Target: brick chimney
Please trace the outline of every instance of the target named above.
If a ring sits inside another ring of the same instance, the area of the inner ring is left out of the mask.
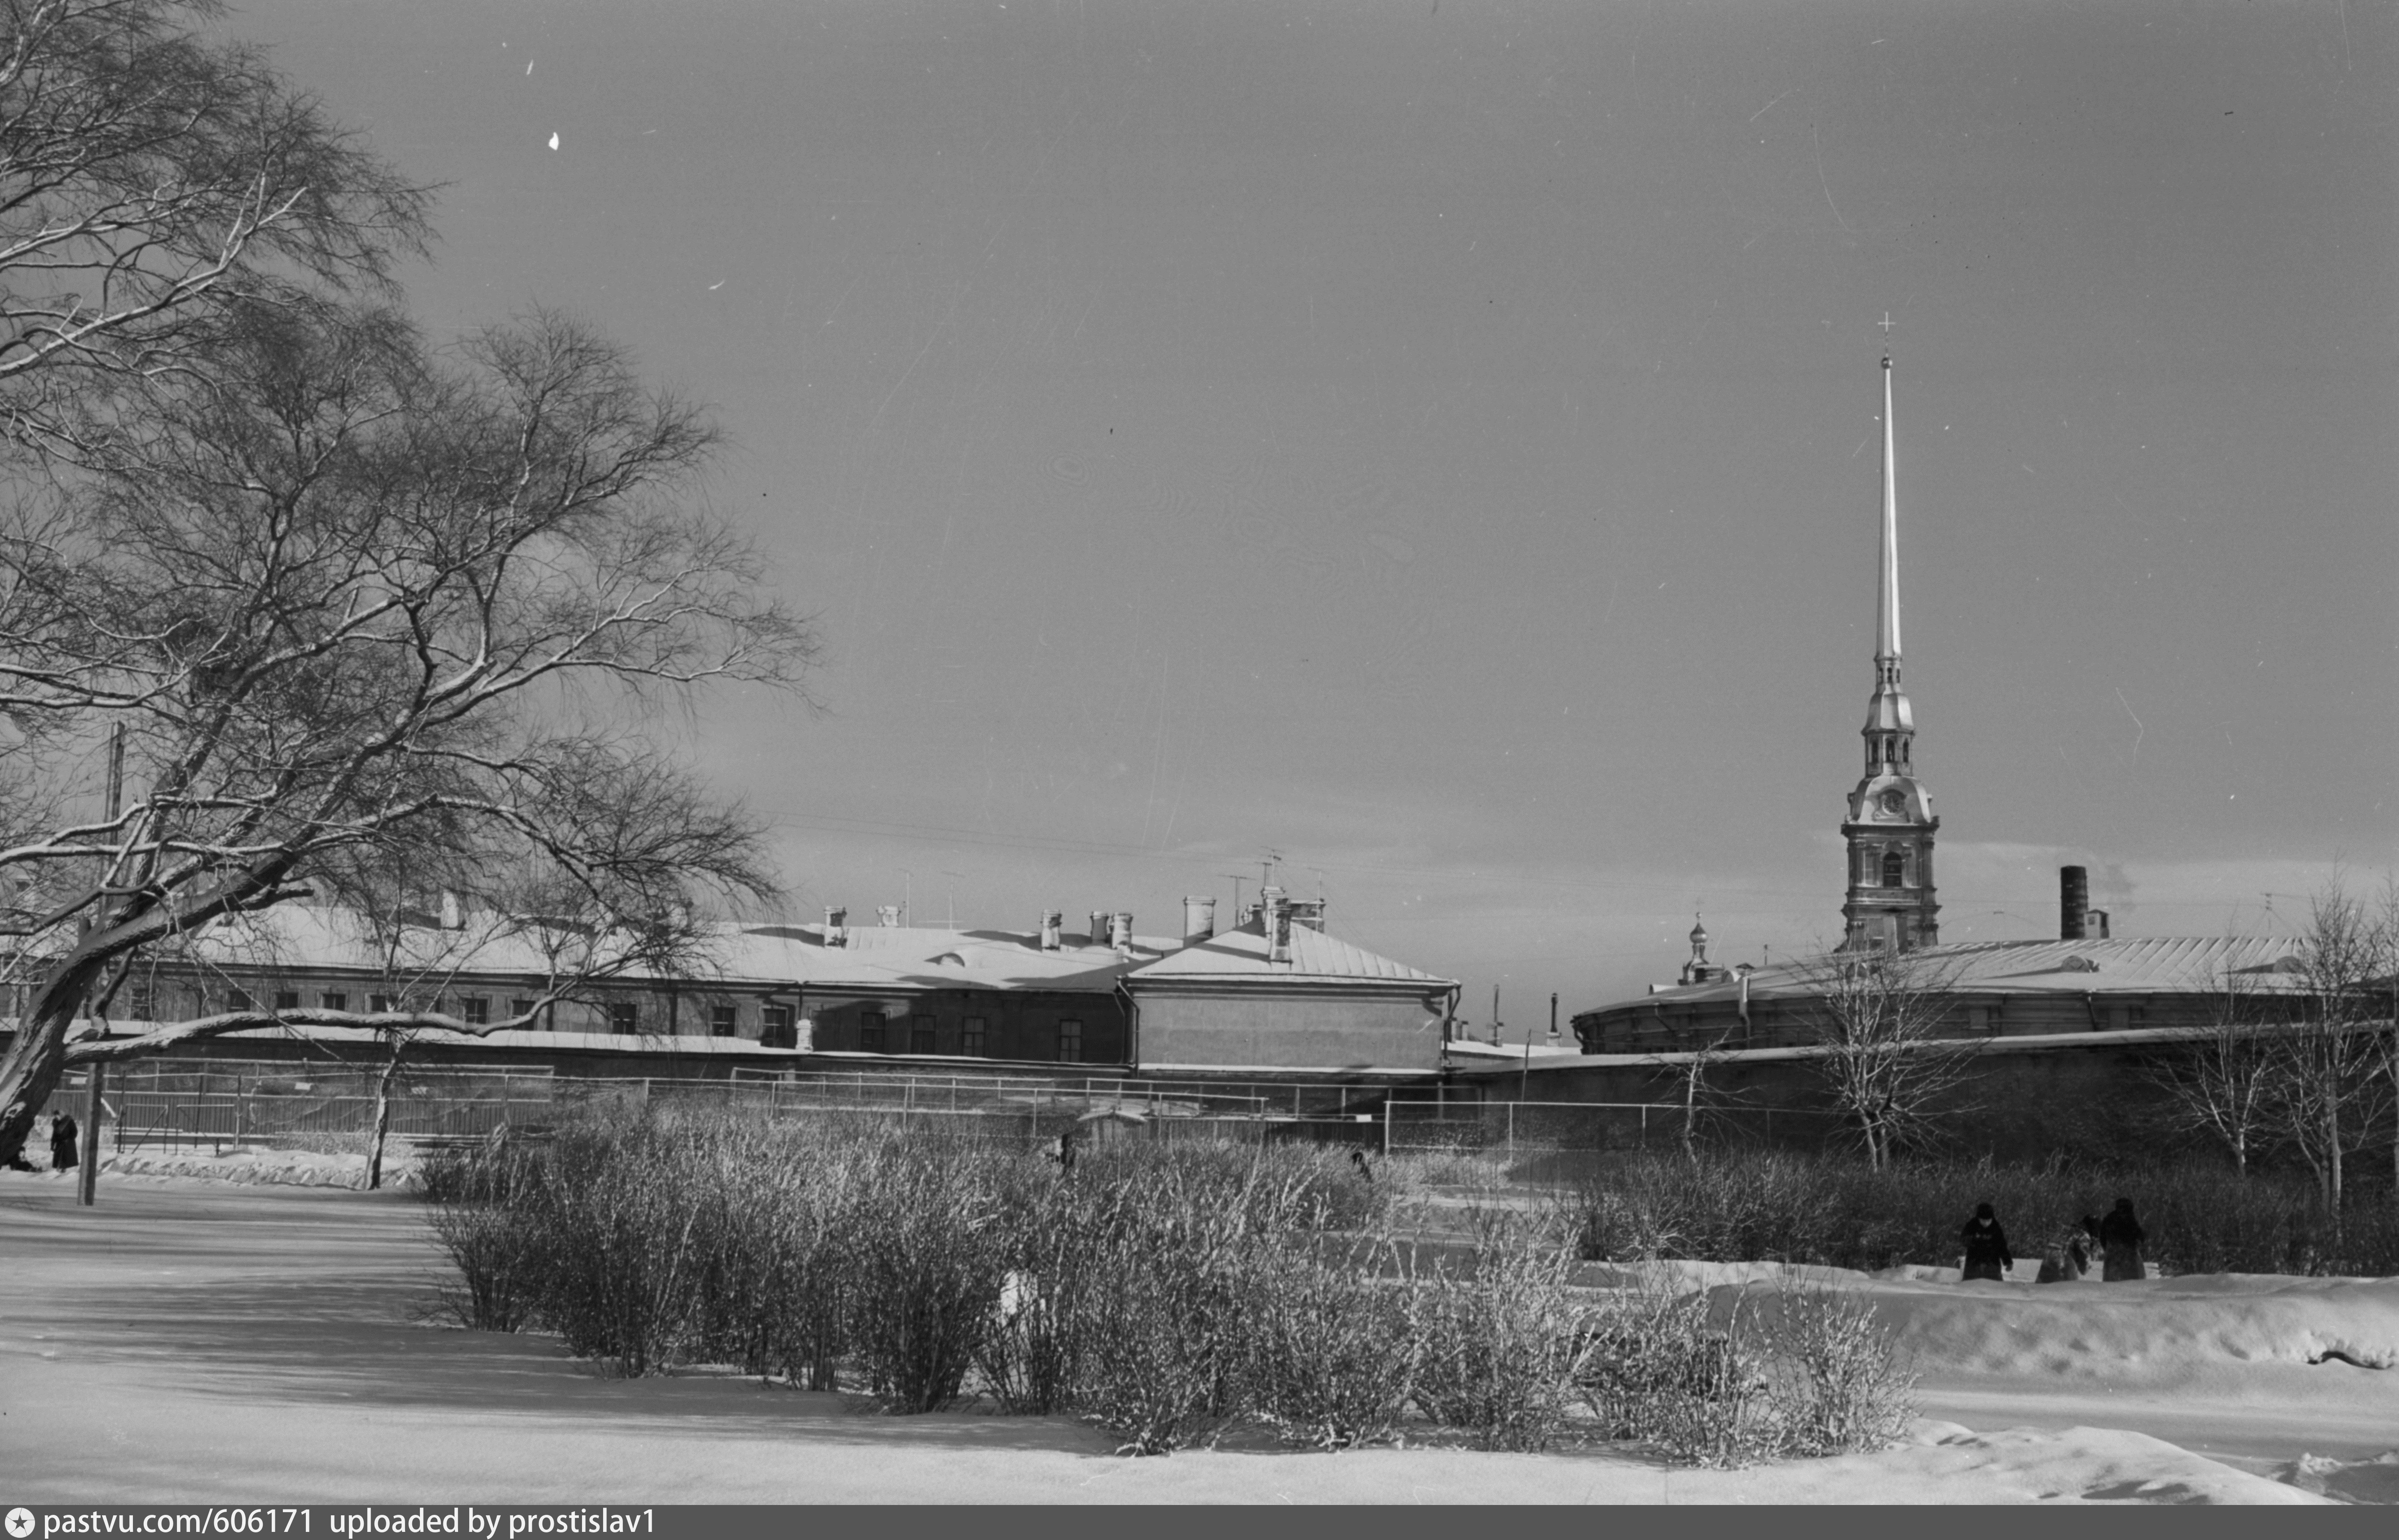
[[[1184,941],[1186,946],[1199,944],[1212,939],[1213,932],[1214,897],[1186,897],[1184,901],[1186,913]]]
[[[1062,943],[1061,931],[1063,912],[1055,911],[1046,911],[1042,913],[1039,935],[1039,948],[1044,951],[1058,951]]]

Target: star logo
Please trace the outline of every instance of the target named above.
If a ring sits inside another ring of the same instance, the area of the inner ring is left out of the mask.
[[[31,1510],[22,1506],[11,1507],[6,1517],[6,1531],[11,1540],[25,1540],[33,1532],[35,1526],[35,1519]]]

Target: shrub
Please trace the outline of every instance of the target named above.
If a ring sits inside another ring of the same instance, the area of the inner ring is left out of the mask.
[[[1387,1252],[1364,1244],[1343,1254],[1324,1257],[1303,1246],[1264,1255],[1263,1290],[1254,1301],[1247,1379],[1252,1410],[1288,1441],[1331,1452],[1389,1438],[1407,1408],[1424,1347],[1418,1291],[1404,1280],[1382,1277]]]
[[[1583,1311],[1565,1286],[1572,1257],[1519,1227],[1485,1236],[1475,1266],[1461,1270],[1439,1263],[1421,1280],[1422,1344],[1415,1390],[1416,1404],[1434,1422],[1468,1432],[1476,1448],[1539,1452],[1562,1433],[1575,1391],[1574,1373],[1588,1331]]]
[[[1776,1371],[1772,1393],[1777,1409],[1781,1452],[1806,1457],[1877,1452],[1904,1438],[1915,1419],[1914,1374],[1898,1359],[1870,1302],[1831,1289],[1785,1285],[1774,1294],[1767,1319]]]
[[[535,1315],[539,1276],[539,1255],[519,1217],[493,1204],[446,1204],[434,1209],[430,1218],[438,1241],[458,1274],[460,1287],[443,1290],[439,1296],[440,1312],[469,1330],[506,1331],[523,1331]]]
[[[1705,1293],[1676,1293],[1661,1283],[1612,1295],[1583,1341],[1576,1370],[1577,1383],[1608,1436],[1650,1441],[1671,1458],[1697,1465],[1736,1466],[1770,1456],[1781,1445],[1781,1429],[1753,1322],[1737,1301],[1719,1322]]]
[[[1124,1439],[1120,1452],[1153,1455],[1212,1439],[1243,1410],[1244,1337],[1251,1290],[1259,1275],[1253,1228],[1262,1217],[1239,1202],[1262,1196],[1250,1188],[1225,1195],[1169,1166],[1151,1182],[1119,1191],[1100,1220],[1093,1262],[1110,1282],[1092,1297],[1078,1399],[1096,1423]]]
[[[869,1174],[860,1207],[872,1221],[849,1226],[847,1255],[852,1282],[847,1317],[849,1342],[863,1362],[872,1388],[896,1412],[941,1411],[956,1401],[991,1329],[1004,1266],[1004,1252],[994,1231],[992,1194],[971,1167],[931,1152],[893,1152],[895,1158]]]

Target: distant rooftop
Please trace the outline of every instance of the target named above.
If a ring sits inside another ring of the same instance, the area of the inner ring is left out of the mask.
[[[1455,988],[1457,981],[1422,972],[1304,925],[1294,925],[1290,931],[1290,962],[1271,961],[1269,943],[1260,924],[1254,922],[1177,950],[1132,972],[1130,982],[1211,980],[1227,982],[1310,980],[1352,982],[1370,979],[1443,988]]]
[[[1909,953],[1930,979],[1942,979],[1950,990],[1986,993],[2132,993],[2202,992],[2222,988],[2228,971],[2251,988],[2272,992],[2297,988],[2301,943],[2287,938],[2218,937],[1976,941],[1924,948]],[[1747,986],[1752,999],[1813,993],[1826,960],[1813,959],[1752,970]],[[1738,978],[1699,985],[1663,987],[1630,1006],[1738,1000],[1742,985]]]

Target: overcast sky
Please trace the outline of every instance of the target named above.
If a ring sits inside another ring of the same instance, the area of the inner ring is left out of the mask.
[[[232,22],[441,197],[438,261],[410,279],[418,314],[445,334],[536,302],[587,314],[718,412],[733,439],[712,494],[755,530],[829,644],[816,713],[773,699],[719,698],[693,739],[701,761],[773,818],[795,912],[911,900],[917,922],[1030,928],[1042,910],[1132,909],[1144,934],[1173,932],[1184,893],[1252,896],[1269,846],[1288,887],[1327,896],[1336,934],[1464,982],[1478,1020],[1499,982],[1511,1031],[1671,978],[1697,906],[1730,962],[1838,938],[1841,817],[1872,681],[1881,318],[1896,364],[1906,672],[1939,837],[1945,939],[2053,935],[2056,865],[2082,861],[2122,935],[2277,928],[2336,868],[2379,882],[2399,832],[2399,25],[2387,4],[1314,4],[248,2]]]

